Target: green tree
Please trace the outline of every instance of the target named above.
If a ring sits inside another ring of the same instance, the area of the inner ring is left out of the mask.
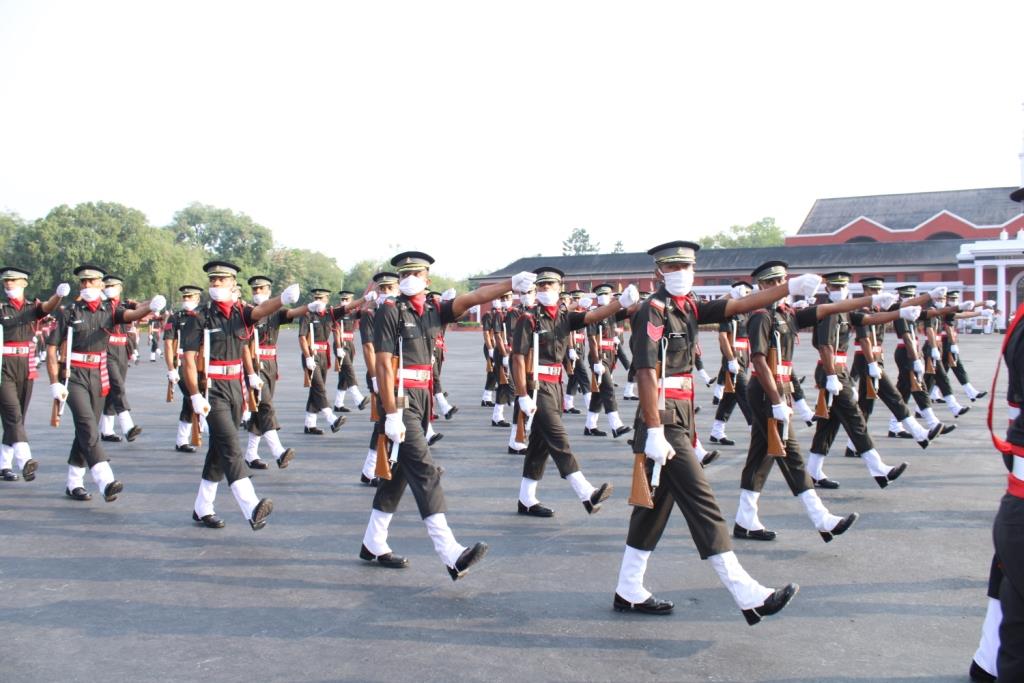
[[[25,222],[20,216],[15,213],[4,212],[6,213],[0,213],[0,252],[6,253],[6,249],[9,242],[17,232],[25,227]]]
[[[319,252],[301,249],[278,247],[270,251],[267,267],[262,270],[274,280],[278,291],[289,284],[298,283],[305,297],[311,288],[319,287],[326,288],[334,292],[341,288],[344,274],[334,259]]]
[[[709,236],[703,237],[698,240],[702,248],[741,248],[783,246],[785,239],[785,234],[782,228],[777,225],[773,217],[766,217],[756,222],[745,226],[739,225],[733,225],[727,230]]]
[[[624,247],[622,241],[617,241],[614,246],[612,252],[616,254],[620,253],[624,253]]]
[[[366,290],[375,274],[384,270],[391,270],[390,264],[386,261],[382,260],[363,260],[358,262],[345,272],[342,280],[344,288],[360,294]]]
[[[214,207],[197,203],[193,203],[175,214],[172,223],[166,229],[173,234],[175,242],[201,248],[211,257],[222,258],[234,262],[242,268],[244,273],[253,273],[266,270],[269,264],[267,256],[273,246],[272,234],[269,229],[257,223],[244,213],[236,213],[230,209]]]
[[[568,239],[562,242],[563,248],[563,255],[598,254],[600,247],[599,243],[591,243],[588,231],[584,228],[576,228],[572,232]]]

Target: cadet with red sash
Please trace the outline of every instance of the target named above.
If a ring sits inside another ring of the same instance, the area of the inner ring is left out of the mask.
[[[338,381],[334,402],[334,411],[342,413],[351,412],[345,405],[345,398],[349,397],[359,410],[364,410],[370,401],[360,391],[354,370],[355,350],[355,330],[358,314],[352,305],[354,292],[346,290],[339,291],[340,305],[346,309],[335,321],[333,328],[334,342],[334,350]]]
[[[130,442],[135,440],[143,430],[134,423],[130,412],[131,408],[127,399],[126,384],[129,362],[132,355],[132,327],[128,325],[114,325],[110,332],[107,359],[110,389],[106,397],[99,428],[102,440],[109,442],[121,442],[122,438],[115,434],[115,418],[120,426],[125,439]],[[104,277],[104,295],[112,307],[134,308],[137,304],[123,300],[123,278],[109,274]]]

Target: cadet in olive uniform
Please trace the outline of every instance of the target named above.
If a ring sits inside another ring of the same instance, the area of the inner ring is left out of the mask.
[[[654,489],[652,510],[638,505],[633,511],[613,604],[615,610],[657,614],[672,612],[673,603],[656,598],[642,586],[648,560],[659,541],[675,504],[680,508],[701,558],[708,559],[750,625],[784,608],[799,589],[795,583],[775,591],[758,583],[743,569],[733,551],[728,531],[712,491],[692,451],[694,417],[693,408],[693,361],[699,324],[717,324],[733,316],[763,307],[791,293],[813,293],[821,282],[817,275],[804,275],[779,286],[762,290],[740,300],[697,301],[691,292],[698,244],[678,240],[650,249],[661,286],[636,312],[631,341],[633,363],[636,367],[640,404],[636,422],[635,449],[646,453],[648,480],[661,482]]]
[[[227,261],[210,261],[203,266],[209,278],[210,302],[195,311],[182,334],[183,378],[195,414],[206,417],[209,433],[209,445],[192,516],[194,521],[209,528],[222,528],[226,523],[215,515],[214,503],[219,482],[225,476],[236,502],[253,530],[262,529],[273,508],[271,499],[258,499],[246,470],[237,438],[237,430],[244,402],[242,392],[243,354],[256,323],[279,310],[281,306],[295,304],[299,295],[298,285],[291,285],[280,295],[255,306],[233,301],[232,293],[239,267]],[[201,352],[206,360],[206,396],[198,391],[197,358]]]
[[[61,283],[54,294],[45,302],[26,300],[24,292],[31,272],[17,267],[1,267],[0,274],[6,299],[0,303],[0,345],[2,349],[2,362],[0,386],[0,419],[3,425],[3,438],[0,447],[0,481],[17,481],[20,476],[11,468],[15,463],[25,481],[35,480],[38,463],[32,457],[25,426],[24,417],[29,405],[36,376],[37,358],[33,351],[33,339],[37,323],[55,310],[70,291],[68,283]]]
[[[446,520],[446,505],[438,467],[434,465],[425,437],[426,426],[431,410],[431,371],[433,348],[440,327],[458,319],[471,307],[495,298],[509,290],[525,291],[536,277],[533,273],[522,273],[499,284],[485,286],[435,306],[427,303],[425,294],[433,258],[421,252],[403,252],[390,261],[400,275],[400,297],[387,299],[375,314],[374,342],[376,373],[384,417],[383,431],[389,440],[399,444],[396,461],[391,468],[391,479],[381,481],[376,490],[373,507],[360,552],[361,559],[383,566],[398,568],[409,566],[407,560],[392,553],[387,541],[389,524],[406,488],[410,487],[435,549],[453,580],[457,580],[487,552],[487,544],[479,543],[468,549],[458,543]],[[392,366],[392,358],[397,355],[400,361],[397,376]]]
[[[365,409],[369,402],[359,389],[354,367],[355,355],[355,328],[359,312],[352,309],[352,302],[355,296],[353,291],[343,290],[339,292],[340,305],[346,309],[336,320],[333,327],[335,360],[338,377],[338,382],[334,402],[334,412],[351,412],[345,405],[345,398],[349,397],[359,410]]]
[[[582,413],[574,404],[574,397],[576,393],[582,394],[583,404],[589,407],[591,399],[591,386],[590,377],[586,360],[586,346],[587,338],[586,331],[573,331],[573,336],[567,349],[567,357],[569,365],[568,379],[563,407],[564,412],[574,414]],[[585,313],[586,309],[580,305],[585,293],[581,290],[573,290],[570,297],[571,303],[566,307],[569,312],[580,310]]]
[[[439,334],[435,343],[433,362],[434,399],[436,407],[436,414],[442,416],[447,420],[451,420],[459,408],[449,402],[447,394],[443,387],[442,380],[443,365],[446,359],[447,349],[446,338],[447,326],[444,326]],[[451,288],[442,293],[432,292],[431,296],[438,303],[453,299],[456,295],[456,291]]]
[[[599,382],[599,391],[591,395],[584,431],[585,436],[606,436],[605,432],[597,428],[600,409],[604,409],[613,437],[617,437],[629,432],[631,428],[624,425],[618,412],[611,369],[616,355],[615,338],[615,323],[624,319],[628,315],[625,310],[620,310],[610,319],[603,319],[587,326],[587,334],[589,341],[589,359],[593,372],[597,375]],[[612,299],[613,286],[609,284],[600,284],[593,289],[598,307],[607,305]]]
[[[925,387],[930,393],[932,399],[944,401],[955,419],[969,411],[969,407],[962,406],[956,399],[943,362],[942,347],[942,341],[940,335],[944,317],[959,312],[957,307],[947,306],[945,295],[934,302],[935,308],[924,323],[925,329],[923,355],[931,360],[933,372],[925,374]],[[973,302],[964,302],[969,305],[973,308]]]
[[[79,299],[61,310],[58,321],[47,342],[47,365],[53,399],[67,402],[73,416],[75,433],[69,456],[66,495],[80,501],[90,500],[91,496],[84,487],[84,475],[88,467],[94,481],[107,502],[112,502],[123,489],[123,484],[116,480],[100,441],[97,425],[109,387],[106,355],[113,326],[129,323],[161,310],[166,301],[159,295],[131,310],[102,301],[103,269],[86,263],[73,271],[81,283]],[[69,330],[73,330],[71,348],[66,350],[67,356],[58,365],[57,350],[67,339]],[[60,372],[70,362],[70,374],[65,378],[66,384],[60,384]]]
[[[511,406],[515,395],[510,369],[510,332],[508,320],[512,307],[512,293],[507,292],[497,299],[498,304],[491,317],[491,335],[493,342],[493,353],[492,358],[495,390],[491,420],[491,426],[498,427],[509,427],[510,423],[505,419],[504,410],[506,406]]]
[[[103,414],[100,419],[99,428],[102,440],[109,442],[121,442],[121,438],[114,433],[115,417],[127,441],[134,441],[143,430],[134,423],[130,410],[126,389],[127,374],[133,346],[131,325],[115,325],[110,331],[107,359],[110,388],[105,400]],[[122,299],[123,279],[119,276],[107,274],[104,278],[104,295],[112,307],[134,308],[136,304]]]
[[[974,311],[975,303],[971,301],[960,302],[960,292],[955,291],[947,293],[947,305],[958,308],[961,312],[949,313],[942,317],[942,329],[941,333],[943,366],[947,372],[952,372],[962,387],[971,402],[986,396],[988,392],[983,390],[979,391],[972,385],[961,357],[958,343],[959,337],[957,326],[957,320],[977,317],[981,313]]]
[[[326,378],[331,366],[330,337],[334,322],[348,313],[350,306],[343,305],[336,308],[329,308],[330,289],[316,288],[311,290],[312,301],[307,305],[308,313],[300,319],[299,340],[305,371],[310,372],[310,384],[305,417],[304,434],[320,435],[324,433],[317,425],[317,417],[322,414],[333,432],[337,432],[346,420],[344,415],[336,417],[326,395]]]
[[[371,401],[375,402],[378,412],[383,413],[381,406],[376,375],[376,367],[374,341],[374,331],[376,310],[388,299],[398,295],[398,274],[384,270],[372,276],[376,289],[367,294],[367,304],[361,309],[359,328],[363,356],[366,367],[367,384],[371,392]],[[376,448],[380,431],[380,423],[371,419],[373,427],[365,460],[362,469],[360,482],[368,486],[377,486],[379,481],[375,474],[377,453]]]
[[[203,289],[195,285],[184,285],[179,288],[182,308],[168,316],[163,331],[164,357],[167,369],[168,381],[178,386],[181,392],[182,400],[176,436],[175,451],[183,453],[196,453],[196,447],[190,444],[191,430],[191,423],[193,412],[189,394],[185,386],[180,373],[181,360],[184,353],[180,343],[182,334],[199,305]]]
[[[718,335],[723,367],[720,373],[724,387],[724,372],[733,376],[734,391],[730,393],[723,393],[718,406],[710,433],[710,440],[712,444],[728,446],[736,443],[725,434],[725,427],[730,418],[735,407],[738,403],[749,429],[752,418],[751,410],[747,397],[747,391],[749,372],[749,342],[747,332],[747,315],[742,314],[720,323]],[[734,299],[741,299],[749,294],[752,290],[751,284],[744,281],[736,281],[731,284],[730,296]]]

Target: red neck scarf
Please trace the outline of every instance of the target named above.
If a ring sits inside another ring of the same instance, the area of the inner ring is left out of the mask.
[[[693,302],[690,295],[676,296],[670,295],[675,303],[677,308],[681,311],[686,311],[688,306],[688,305],[692,306]]]
[[[225,302],[215,301],[213,302],[223,315],[226,319],[230,319],[232,311],[233,306],[233,302]]]
[[[549,316],[553,319],[557,319],[558,311],[558,306],[556,305],[554,306],[543,306],[544,310],[546,310]]]
[[[98,298],[92,301],[87,301],[83,300],[84,302],[91,312],[95,312],[98,309],[102,302],[101,299]]]
[[[113,309],[117,308],[119,304],[119,298],[109,298],[110,301]]]
[[[421,293],[411,297],[408,297],[408,301],[419,316],[423,315],[425,308],[426,293]]]
[[[9,303],[15,308],[19,311],[21,310],[24,304],[24,299],[9,298]]]

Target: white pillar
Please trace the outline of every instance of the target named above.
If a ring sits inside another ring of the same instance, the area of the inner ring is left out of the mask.
[[[999,327],[1005,330],[1006,320],[1006,267],[1005,263],[1000,262],[997,267],[997,274],[996,297],[997,307],[1000,312],[998,316],[1000,323]]]
[[[983,273],[983,264],[977,261],[975,263],[975,295],[974,299],[978,302],[985,300],[984,294],[983,281],[984,274]]]

